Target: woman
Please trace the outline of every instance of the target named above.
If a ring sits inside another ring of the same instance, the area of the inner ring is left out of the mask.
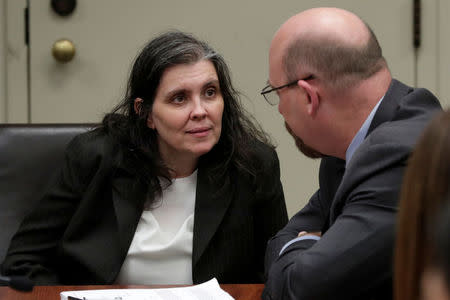
[[[420,279],[431,253],[427,242],[428,238],[426,225],[434,218],[445,197],[450,191],[449,187],[450,177],[450,110],[437,115],[430,123],[423,134],[410,158],[402,186],[397,229],[397,237],[395,255],[394,295],[396,300],[409,300],[420,299]]]
[[[273,147],[267,145],[267,138],[247,117],[232,86],[228,69],[223,59],[206,44],[185,33],[171,32],[160,35],[148,43],[135,60],[124,99],[112,113],[105,116],[101,128],[77,137],[67,147],[65,163],[58,179],[33,213],[25,219],[11,243],[3,268],[5,275],[27,275],[38,284],[196,284],[216,277],[220,283],[262,282],[264,250],[267,240],[286,224],[287,217],[282,188],[279,177],[279,162]]]

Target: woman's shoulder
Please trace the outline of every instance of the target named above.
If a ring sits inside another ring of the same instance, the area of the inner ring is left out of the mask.
[[[75,136],[68,144],[67,151],[80,155],[85,156],[92,155],[90,156],[106,155],[110,155],[118,151],[120,147],[118,143],[109,135],[103,127],[99,127],[90,130],[86,132]]]
[[[251,149],[251,153],[249,157],[251,161],[250,161],[254,168],[257,173],[266,173],[279,168],[279,161],[277,153],[273,145],[258,139],[253,139],[248,141],[249,145],[249,149]]]

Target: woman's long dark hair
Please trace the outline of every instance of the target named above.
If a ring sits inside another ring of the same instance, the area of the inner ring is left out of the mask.
[[[204,59],[211,61],[214,65],[217,73],[224,102],[224,109],[222,119],[222,129],[220,139],[210,152],[201,157],[199,163],[208,167],[209,179],[222,183],[222,187],[229,183],[226,175],[231,167],[246,173],[254,178],[257,174],[259,164],[255,160],[255,139],[270,145],[268,137],[261,128],[245,110],[240,102],[239,94],[232,86],[229,70],[223,58],[208,45],[189,34],[177,31],[172,31],[160,35],[148,43],[136,58],[129,77],[125,96],[112,112],[106,115],[103,120],[103,127],[109,135],[130,150],[129,153],[137,158],[134,168],[137,173],[139,180],[149,185],[150,199],[154,199],[155,194],[160,194],[162,189],[157,177],[166,178],[170,185],[170,179],[169,170],[162,160],[159,153],[156,132],[147,127],[147,118],[152,109],[155,95],[164,71],[169,67],[182,64],[191,64]],[[139,113],[135,113],[134,102],[137,97],[143,99]]]

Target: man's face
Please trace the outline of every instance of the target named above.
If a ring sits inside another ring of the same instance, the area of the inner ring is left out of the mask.
[[[287,130],[294,139],[297,147],[305,156],[312,158],[319,158],[324,156],[320,152],[305,143],[304,139],[311,134],[308,130],[305,121],[309,117],[307,114],[307,93],[299,86],[293,86],[278,90],[277,93],[280,101],[279,102],[278,109],[285,121],[285,125]],[[278,54],[277,48],[272,46],[269,57],[269,82],[271,86],[279,86],[284,85],[288,81],[283,68],[282,56]]]

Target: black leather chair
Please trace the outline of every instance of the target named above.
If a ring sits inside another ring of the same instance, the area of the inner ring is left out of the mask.
[[[5,124],[0,126],[0,264],[3,260],[12,236],[16,231],[24,216],[34,207],[45,191],[50,179],[55,175],[62,163],[64,155],[64,150],[69,141],[76,135],[93,128],[95,124]]]

